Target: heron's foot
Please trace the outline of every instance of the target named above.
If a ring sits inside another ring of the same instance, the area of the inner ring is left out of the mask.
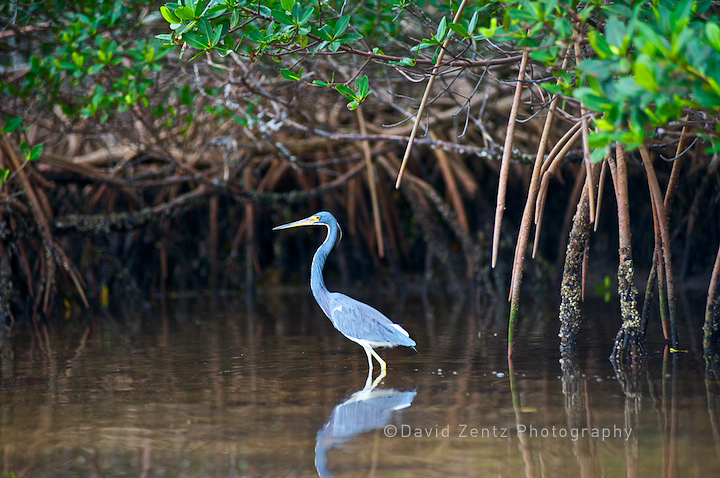
[[[381,372],[375,379],[372,383],[369,389],[370,390],[372,390],[377,387],[382,380],[386,375],[384,372]]]
[[[363,389],[364,392],[370,391],[377,387],[382,380],[386,376],[386,372],[381,370],[381,372],[373,381],[372,374],[372,370],[369,370],[368,376],[367,376],[365,385]]]
[[[370,353],[371,352],[373,357],[377,360],[381,367],[381,373],[384,377],[386,374],[386,362],[372,349],[370,349]]]

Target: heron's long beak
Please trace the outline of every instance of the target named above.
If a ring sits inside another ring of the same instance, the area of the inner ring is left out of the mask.
[[[273,230],[278,230],[291,228],[305,226],[312,226],[317,224],[320,218],[315,215],[310,217],[293,222],[278,226],[274,227]]]

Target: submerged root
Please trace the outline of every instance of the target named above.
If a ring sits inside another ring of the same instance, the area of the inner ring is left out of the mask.
[[[642,347],[642,353],[633,356],[632,360],[623,362],[616,360],[612,360],[613,367],[616,375],[616,378],[620,384],[624,394],[629,401],[626,401],[626,407],[634,401],[639,405],[642,398],[642,383],[647,374],[647,357],[644,351],[644,347]]]
[[[623,326],[618,332],[614,341],[613,350],[610,357],[611,360],[616,367],[620,367],[626,364],[633,364],[640,360],[644,360],[646,356],[644,335],[636,328],[627,328]]]
[[[574,427],[581,423],[581,415],[582,405],[584,401],[582,395],[582,376],[577,357],[577,350],[573,348],[566,348],[561,353],[560,363],[562,372],[562,390],[565,397],[565,408],[569,424]]]

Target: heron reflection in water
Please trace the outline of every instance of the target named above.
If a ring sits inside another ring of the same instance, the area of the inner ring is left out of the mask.
[[[327,454],[331,448],[341,446],[354,437],[360,434],[385,427],[390,421],[394,412],[411,406],[417,391],[400,391],[392,389],[375,389],[382,376],[379,376],[371,385],[367,385],[361,390],[355,393],[348,399],[335,407],[328,422],[318,431],[315,449],[315,466],[320,478],[330,477],[331,475],[327,467]]]
[[[340,241],[342,233],[337,221],[331,213],[323,211],[301,220],[275,227],[273,230],[285,229],[303,226],[325,226],[328,230],[326,238],[314,255],[311,268],[311,290],[316,301],[337,330],[351,340],[362,346],[366,353],[369,367],[366,389],[370,384],[373,367],[372,356],[376,359],[381,367],[380,377],[386,376],[386,363],[373,349],[379,347],[405,346],[414,348],[416,342],[410,338],[408,332],[399,325],[394,323],[374,308],[340,293],[328,291],[323,280],[322,271],[328,255],[335,245]]]

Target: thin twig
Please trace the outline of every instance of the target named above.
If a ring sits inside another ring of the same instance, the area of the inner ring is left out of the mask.
[[[448,35],[441,48],[431,74],[416,115],[415,120],[401,164],[395,186],[397,190],[400,186],[404,171],[407,165],[407,161],[417,133],[423,114],[425,107],[430,95],[431,90],[450,41],[451,35]],[[462,0],[454,17],[453,23],[457,23],[468,0]]]

